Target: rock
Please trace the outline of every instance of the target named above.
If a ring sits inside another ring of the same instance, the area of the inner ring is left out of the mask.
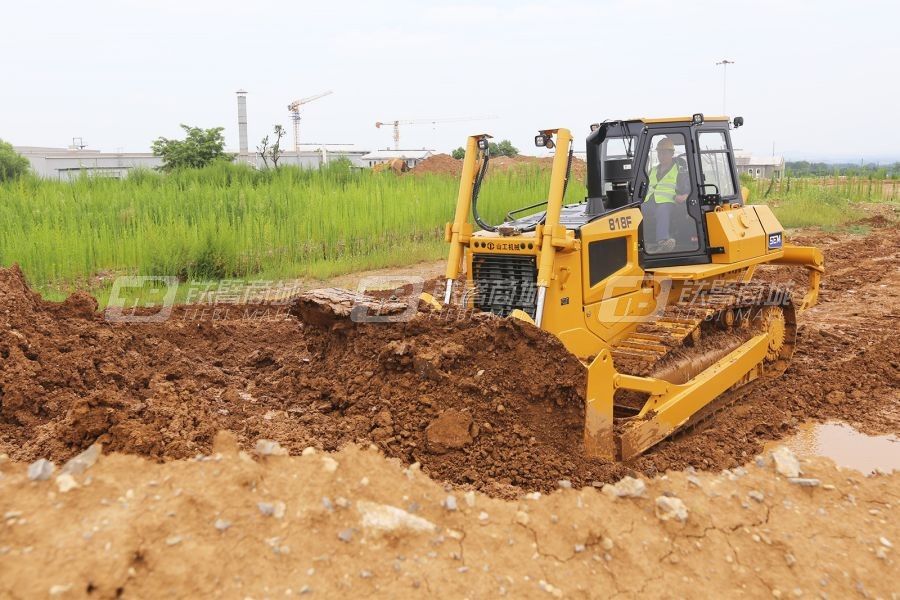
[[[558,481],[558,487],[561,489],[572,489],[572,484],[570,480],[564,479]]]
[[[50,587],[48,591],[49,595],[53,597],[60,596],[68,592],[73,588],[72,584],[67,584],[63,585],[61,584],[57,584]]]
[[[316,449],[313,447],[305,447],[301,453],[301,456],[310,456],[316,454]]]
[[[288,451],[285,449],[276,441],[265,439],[258,439],[255,445],[255,452],[260,456],[284,456],[288,455]]]
[[[780,446],[770,453],[774,461],[776,472],[785,477],[792,478],[798,477],[802,472],[800,468],[799,461],[793,452],[788,448],[784,446]]]
[[[530,517],[526,512],[522,511],[517,511],[515,518],[516,523],[524,526],[528,525],[530,521]]]
[[[893,548],[892,544],[887,538],[883,536],[879,538],[879,543],[883,546],[887,548]]]
[[[52,474],[55,470],[55,464],[47,459],[41,458],[31,463],[28,468],[27,473],[29,480],[36,481],[43,481],[49,479]]]
[[[441,454],[451,450],[458,450],[472,443],[472,427],[473,423],[471,415],[466,412],[448,408],[429,424],[426,430],[426,450],[436,454]]]
[[[585,551],[585,545],[583,544],[576,544],[574,547],[574,552],[577,553],[581,553]]]
[[[482,525],[486,524],[489,520],[489,516],[487,512],[483,511],[481,511],[478,516],[478,520]]]
[[[764,500],[764,496],[763,492],[756,490],[751,490],[748,494],[749,497],[757,502],[762,503]]]
[[[323,497],[322,500],[322,505],[325,510],[329,511],[329,512],[334,510],[334,506],[331,500],[327,497]]]
[[[643,480],[627,476],[613,485],[608,484],[603,486],[602,491],[608,495],[615,497],[642,497],[646,490],[646,485]]]
[[[229,521],[222,519],[218,519],[214,522],[214,526],[218,531],[223,532],[230,528],[231,524]]]
[[[64,473],[56,477],[55,481],[58,488],[61,493],[65,493],[80,486],[76,481],[72,475],[67,473]]]
[[[448,495],[444,500],[443,504],[446,510],[451,511],[457,511],[457,501],[454,495]]]
[[[788,480],[790,483],[804,487],[818,487],[821,483],[819,479],[811,478],[789,477]]]
[[[470,490],[470,491],[465,492],[464,497],[465,503],[466,501],[467,506],[471,508],[475,506],[476,499],[475,492]]]
[[[172,546],[180,544],[183,540],[182,536],[181,536],[175,535],[177,536],[172,536],[167,538],[165,541],[166,545]]]
[[[603,537],[601,544],[604,550],[609,551],[614,547],[614,543],[612,539],[608,537]]]
[[[95,464],[102,451],[102,444],[98,443],[94,443],[88,448],[68,461],[61,469],[61,473],[75,475],[80,474]]]
[[[353,537],[354,531],[351,527],[343,530],[338,533],[338,539],[343,542],[347,543],[351,542]]]
[[[323,470],[329,473],[334,473],[337,469],[339,464],[336,460],[329,456],[323,456],[322,460]]]
[[[681,499],[675,497],[663,496],[658,496],[655,501],[655,512],[658,519],[665,521],[674,519],[680,522],[685,522],[688,517],[688,512],[687,508]]]
[[[437,529],[433,523],[421,517],[416,516],[394,506],[380,504],[368,501],[361,500],[356,503],[357,509],[361,515],[361,524],[364,528],[385,531],[392,531],[400,529],[408,529],[414,531],[433,531]]]
[[[278,501],[273,503],[263,502],[259,502],[257,505],[261,513],[266,516],[272,516],[278,519],[283,518],[286,508],[285,502]]]

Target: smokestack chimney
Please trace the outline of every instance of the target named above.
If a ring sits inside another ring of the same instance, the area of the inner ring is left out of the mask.
[[[237,91],[238,117],[239,139],[239,162],[250,163],[248,140],[247,125],[246,91],[242,89]]]

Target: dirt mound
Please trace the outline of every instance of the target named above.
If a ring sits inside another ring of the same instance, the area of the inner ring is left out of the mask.
[[[241,446],[249,448],[260,438],[275,439],[294,454],[309,446],[333,450],[351,442],[376,444],[386,455],[410,464],[417,461],[431,477],[505,496],[554,488],[561,478],[581,487],[638,472],[649,474],[687,467],[718,469],[741,465],[768,440],[781,438],[806,420],[841,419],[873,434],[900,430],[899,387],[900,347],[895,343],[898,308],[900,232],[888,227],[865,237],[804,232],[804,240],[824,247],[827,270],[821,305],[802,315],[797,356],[784,377],[744,389],[737,403],[701,429],[662,443],[648,454],[627,464],[585,460],[581,452],[584,369],[555,338],[520,322],[483,315],[457,322],[421,314],[408,323],[354,324],[336,332],[306,325],[276,306],[181,306],[163,323],[109,323],[93,310],[91,299],[80,294],[60,304],[46,303],[29,290],[18,268],[0,270],[0,450],[19,460],[65,460],[99,439],[108,449],[160,459],[184,458],[209,451],[216,430],[234,431]]]
[[[769,459],[721,474],[674,472],[630,487],[644,491],[636,497],[618,497],[626,483],[601,491],[564,489],[550,495],[507,502],[475,493],[449,495],[439,484],[374,452],[348,448],[338,454],[259,458],[237,453],[234,442],[219,437],[215,454],[196,460],[154,464],[135,456],[105,455],[85,472],[61,480],[29,481],[25,465],[0,464],[0,512],[4,517],[0,556],[0,598],[158,598],[412,597],[471,598],[632,598],[703,597],[890,597],[896,589],[896,555],[900,532],[895,514],[900,474],[867,478],[818,460],[800,462],[804,479],[794,484],[776,474]]]
[[[549,172],[552,166],[552,157],[537,157],[521,155],[514,157],[500,156],[491,158],[489,163],[488,176],[493,172],[505,172],[526,167],[534,167],[545,169]],[[463,161],[455,159],[446,154],[438,154],[425,159],[409,172],[418,175],[432,174],[447,175],[457,178],[461,175]],[[577,157],[573,157],[571,173],[571,177],[583,181],[586,175],[586,163]]]

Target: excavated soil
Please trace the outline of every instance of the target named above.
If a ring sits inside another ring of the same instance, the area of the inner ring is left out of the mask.
[[[769,441],[785,437],[804,421],[838,419],[871,434],[900,431],[899,348],[897,343],[900,233],[890,222],[866,236],[804,232],[794,238],[824,248],[827,271],[820,305],[801,316],[797,356],[784,377],[745,388],[734,405],[703,427],[665,442],[634,462],[609,464],[581,457],[583,368],[553,337],[524,324],[487,315],[452,322],[423,314],[404,324],[354,324],[333,332],[299,322],[281,306],[183,306],[162,323],[109,323],[95,311],[95,300],[80,293],[59,304],[45,302],[29,290],[18,268],[0,269],[0,450],[19,462],[45,457],[61,462],[100,440],[106,449],[166,461],[210,452],[216,430],[232,431],[240,445],[249,449],[260,438],[276,440],[295,455],[308,446],[334,451],[351,442],[376,444],[384,454],[408,464],[415,462],[433,479],[476,488],[495,496],[514,497],[525,491],[553,489],[564,478],[579,486],[617,480],[627,474],[649,474],[688,467],[719,469],[744,464]]]
[[[676,472],[629,486],[636,497],[620,497],[588,487],[507,501],[472,492],[449,494],[440,484],[375,452],[351,447],[334,454],[256,457],[238,452],[234,440],[218,436],[213,454],[197,460],[156,463],[131,455],[104,455],[84,472],[43,481],[29,481],[25,465],[0,461],[0,597],[5,598],[354,598],[796,598],[896,598],[897,586],[898,507],[900,500],[900,475],[864,477],[856,471],[838,470],[824,459],[800,460],[805,486],[778,475],[767,456],[724,474]]]
[[[449,175],[457,178],[461,175],[463,161],[455,159],[446,154],[436,154],[422,161],[413,169],[409,173],[416,175],[434,174]],[[523,167],[534,166],[549,170],[552,166],[553,157],[539,157],[521,155],[513,157],[501,156],[490,158],[488,176],[493,172],[512,171]],[[583,181],[586,175],[586,162],[579,158],[573,156],[570,176]]]

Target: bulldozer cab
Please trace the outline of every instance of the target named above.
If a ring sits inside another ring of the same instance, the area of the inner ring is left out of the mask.
[[[723,204],[742,205],[730,136],[731,122],[725,117],[708,117],[698,114],[691,117],[603,122],[595,126],[586,143],[588,199],[585,212],[593,217],[608,214],[627,208],[640,208],[643,220],[639,232],[640,265],[645,268],[708,263],[716,249],[709,246],[704,214]],[[735,124],[742,124],[742,120],[736,117]]]

